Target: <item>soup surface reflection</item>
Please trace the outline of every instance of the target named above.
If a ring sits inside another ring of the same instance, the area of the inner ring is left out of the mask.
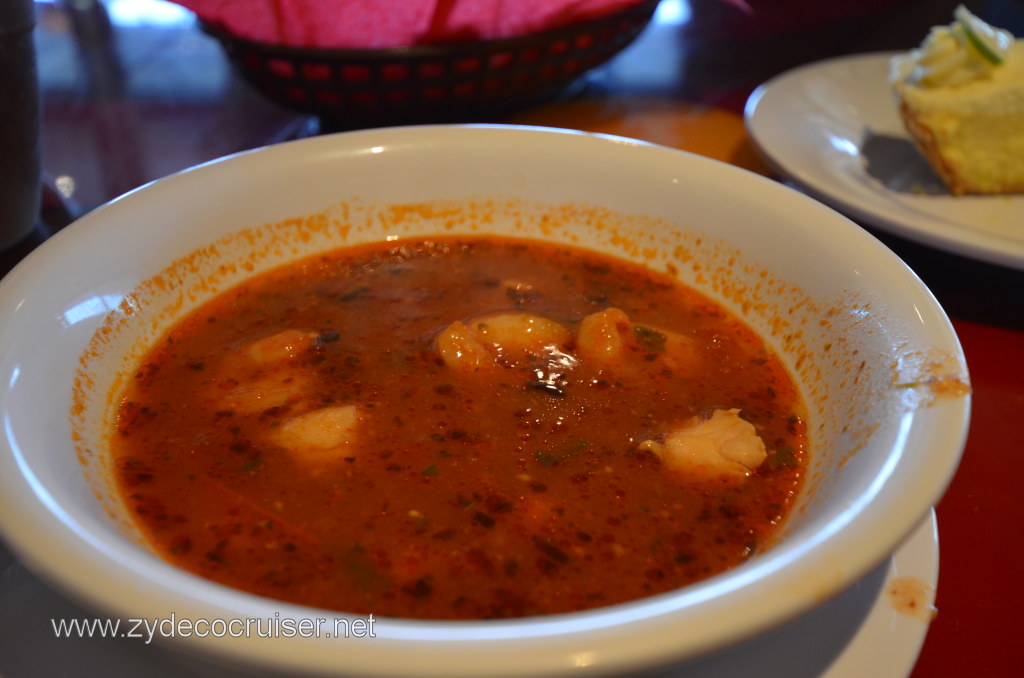
[[[332,610],[380,616],[444,619],[502,618],[572,611],[622,602],[678,588],[740,564],[771,541],[801,483],[806,455],[802,404],[794,384],[765,342],[719,306],[662,274],[608,256],[559,245],[487,236],[410,240],[353,247],[311,258],[256,277],[216,298],[180,322],[145,357],[121,400],[113,443],[117,479],[125,502],[156,549],[170,561],[203,577],[264,596]]]

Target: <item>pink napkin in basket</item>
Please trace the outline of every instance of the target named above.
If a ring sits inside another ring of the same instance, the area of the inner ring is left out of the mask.
[[[600,16],[636,3],[642,0],[173,0],[194,12],[206,22],[248,39],[292,46],[367,49],[510,37]]]
[[[637,3],[637,0],[437,0],[433,20],[430,31],[422,42],[444,42],[514,37],[603,15]]]

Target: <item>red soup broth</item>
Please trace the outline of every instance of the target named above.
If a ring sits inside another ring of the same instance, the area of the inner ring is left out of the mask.
[[[227,291],[182,320],[144,357],[121,401],[112,446],[119,490],[148,540],[168,561],[205,578],[273,599],[356,614],[431,619],[505,618],[575,611],[627,601],[683,587],[742,563],[771,542],[801,484],[807,456],[802,402],[790,376],[765,342],[728,311],[670,277],[613,257],[563,245],[486,236],[408,240],[351,247],[284,266]],[[738,444],[748,466],[726,458]]]

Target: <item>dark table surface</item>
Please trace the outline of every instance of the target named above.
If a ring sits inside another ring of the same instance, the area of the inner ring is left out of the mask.
[[[27,240],[0,255],[0,276],[43,241],[78,216],[142,184],[174,172],[225,155],[310,134],[316,129],[309,117],[271,103],[236,76],[218,44],[197,27],[191,15],[162,0],[53,0],[37,3],[36,43],[42,100],[42,163],[46,184],[40,222]],[[769,174],[745,137],[741,115],[746,98],[758,84],[795,66],[835,56],[916,47],[931,25],[949,23],[955,0],[863,0],[854,4],[802,0],[748,0],[755,12],[748,16],[721,0],[663,0],[654,21],[631,47],[553,100],[485,121],[537,124],[623,134],[698,152]],[[974,393],[971,429],[960,470],[936,511],[940,550],[937,608],[913,677],[1020,675],[1024,646],[1018,634],[1024,572],[1024,542],[1016,532],[1024,522],[1018,468],[1024,446],[1024,273],[903,240],[863,223],[924,279],[952,319],[966,352]],[[963,3],[982,17],[1024,36],[1024,1],[983,0]],[[10,670],[0,658],[0,673]]]

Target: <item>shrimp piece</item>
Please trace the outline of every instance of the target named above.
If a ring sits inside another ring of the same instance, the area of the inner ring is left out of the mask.
[[[691,421],[687,426],[667,433],[663,444],[654,443],[647,448],[658,454],[669,467],[677,470],[690,472],[707,477],[745,478],[760,466],[768,456],[765,445],[757,434],[753,425],[739,417],[740,409],[716,409],[709,419]]]
[[[356,429],[359,419],[357,407],[351,405],[320,408],[292,418],[275,430],[272,438],[274,442],[283,447],[298,461],[311,465],[332,461],[343,456],[347,456],[356,440]]]
[[[651,355],[666,368],[679,369],[692,366],[697,357],[696,348],[693,340],[675,332],[656,327],[633,323],[625,312],[613,307],[585,316],[582,320],[576,336],[577,353],[580,360],[604,367],[620,365],[632,357],[640,357],[646,362]]]
[[[308,378],[298,374],[289,373],[275,374],[259,376],[253,380],[236,384],[219,398],[218,409],[232,410],[240,414],[256,414],[271,408],[293,404],[302,399],[309,385]]]
[[[495,363],[497,358],[516,360],[532,355],[544,355],[569,342],[572,336],[565,327],[557,322],[544,317],[525,313],[501,313],[478,318],[466,324],[456,320],[437,337],[437,351],[447,367],[465,370],[476,370]]]
[[[246,415],[256,414],[269,409],[292,405],[301,400],[308,389],[310,379],[297,366],[289,365],[288,361],[301,355],[316,345],[316,333],[297,330],[286,330],[249,343],[240,351],[227,356],[219,368],[223,378],[217,387],[220,391],[218,407]]]
[[[479,318],[473,321],[472,326],[481,342],[497,355],[516,356],[530,352],[540,352],[547,347],[557,347],[570,342],[571,334],[562,324],[541,316],[524,313],[504,313]]]
[[[246,354],[252,360],[258,363],[273,363],[295,358],[315,346],[318,334],[292,329],[288,329],[250,343],[246,348]]]
[[[220,364],[217,371],[219,376],[215,384],[216,393],[212,397],[216,402],[215,407],[234,411],[241,414],[255,414],[271,408],[294,404],[304,398],[310,384],[310,378],[301,368],[288,362],[315,348],[318,335],[312,332],[288,329],[249,343],[240,350],[227,356]]]
[[[585,316],[581,321],[577,334],[577,353],[580,360],[602,364],[608,364],[622,360],[626,345],[625,338],[630,330],[630,320],[626,313],[617,308],[608,308],[602,311]]]
[[[459,321],[455,321],[444,330],[437,338],[437,350],[445,365],[451,368],[466,371],[474,371],[492,363],[493,359],[474,333],[466,325]]]

